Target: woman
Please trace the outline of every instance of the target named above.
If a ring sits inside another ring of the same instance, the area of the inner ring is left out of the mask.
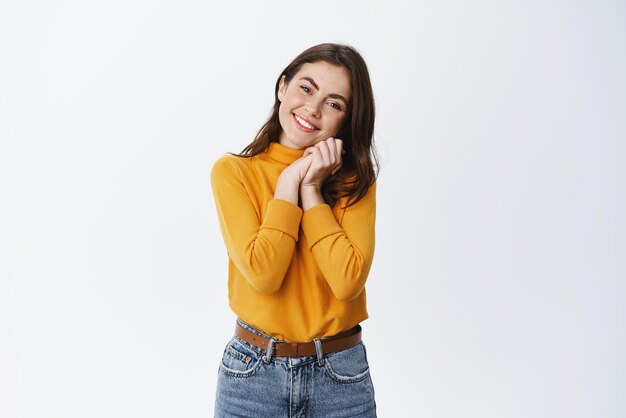
[[[374,244],[376,178],[378,166],[373,146],[374,102],[367,66],[359,53],[350,46],[326,43],[306,49],[288,65],[277,79],[273,112],[251,143],[239,154],[226,154],[213,163],[211,181],[221,229],[229,258],[228,294],[230,307],[236,314],[235,334],[226,346],[219,368],[215,408],[215,417],[376,417],[376,407],[373,385],[359,323],[367,318],[365,283],[373,260]]]

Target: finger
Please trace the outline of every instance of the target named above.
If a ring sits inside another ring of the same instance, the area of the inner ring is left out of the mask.
[[[336,148],[336,143],[337,139],[333,137],[328,137],[325,142],[329,147],[332,151],[333,150]]]
[[[339,163],[338,167],[333,170],[332,175],[333,175],[338,172],[341,168],[342,166],[342,162],[339,162]]]
[[[342,153],[343,141],[338,138],[333,138],[331,151],[333,155],[333,161],[332,165],[334,170],[330,173],[335,174],[339,169],[341,165],[342,161]]]
[[[334,156],[329,145],[328,145],[327,141],[321,141],[318,147],[316,148],[320,151],[323,161],[324,166],[328,166],[332,165],[334,160]]]
[[[337,160],[341,161],[342,156],[345,151],[343,149],[343,141],[339,139],[337,139],[335,143],[336,144],[337,156]]]
[[[323,163],[323,157],[321,154],[319,147],[312,147],[310,152],[314,161],[322,161]]]
[[[336,150],[336,141],[342,141],[333,137],[330,137],[325,140],[319,142],[314,145],[321,148],[327,146],[332,153],[336,155],[335,148]]]
[[[340,158],[337,163],[336,166],[333,171],[332,174],[334,174],[339,171],[343,164],[343,162]]]
[[[341,160],[341,153],[337,151],[337,146],[341,147],[342,140],[332,137],[327,140],[332,155],[331,164],[335,164]]]

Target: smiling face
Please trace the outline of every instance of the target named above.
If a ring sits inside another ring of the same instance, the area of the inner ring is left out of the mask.
[[[280,79],[278,98],[281,103],[279,110],[279,120],[282,129],[279,140],[280,144],[297,149],[304,149],[337,134],[345,121],[349,110],[349,104],[351,97],[350,73],[345,67],[339,66],[323,61],[319,61],[312,63],[305,63],[287,84],[284,76]]]

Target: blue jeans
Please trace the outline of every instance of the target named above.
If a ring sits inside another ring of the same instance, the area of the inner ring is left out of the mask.
[[[363,341],[350,348],[327,354],[321,352],[321,344],[316,344],[316,356],[287,357],[274,355],[273,343],[280,341],[256,329],[237,317],[237,322],[248,330],[273,340],[267,349],[257,348],[234,335],[226,346],[219,367],[215,406],[215,418],[234,417],[284,418],[311,417],[335,418],[352,417],[367,418],[376,417],[375,395],[365,348]]]

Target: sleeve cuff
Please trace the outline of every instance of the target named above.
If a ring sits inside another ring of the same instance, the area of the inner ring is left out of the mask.
[[[342,228],[339,226],[329,205],[325,203],[319,204],[307,210],[302,217],[302,229],[307,242],[308,248],[311,249],[317,242],[330,235],[343,232]]]
[[[283,232],[291,236],[297,241],[298,239],[300,222],[302,218],[303,210],[298,206],[285,200],[279,199],[273,199],[268,202],[267,211],[263,223],[261,224],[260,229],[266,228],[273,229]]]

